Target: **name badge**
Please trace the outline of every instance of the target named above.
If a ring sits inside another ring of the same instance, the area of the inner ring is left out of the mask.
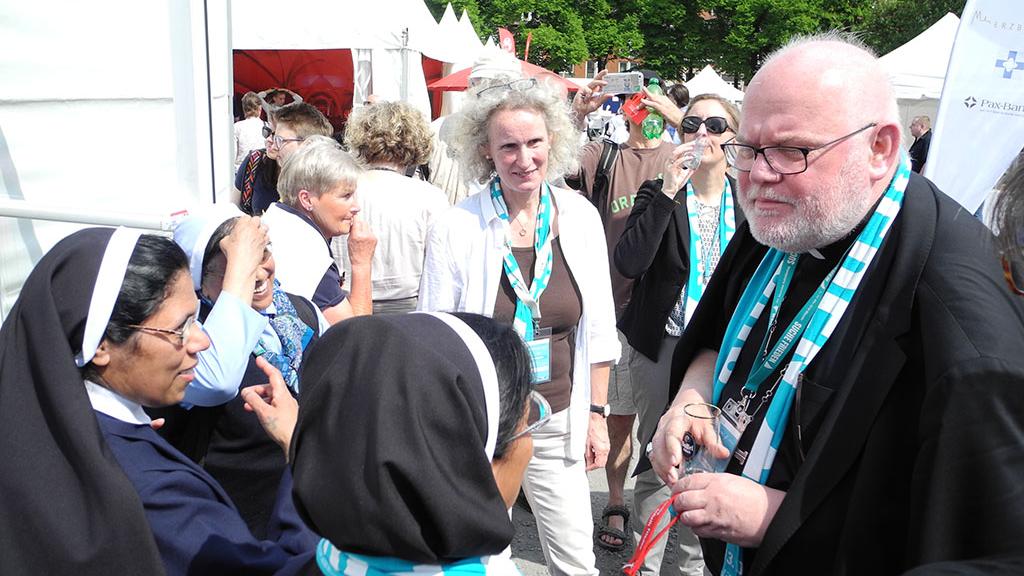
[[[730,453],[734,453],[738,444],[740,438],[752,418],[744,412],[742,403],[738,402],[733,399],[728,399],[724,404],[722,409],[720,421],[720,433],[722,444],[728,449]]]
[[[532,384],[536,385],[545,383],[550,381],[551,377],[551,328],[534,329],[534,338],[526,343],[531,357],[532,371]]]

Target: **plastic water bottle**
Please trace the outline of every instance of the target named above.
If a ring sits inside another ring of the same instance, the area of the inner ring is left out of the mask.
[[[662,115],[652,108],[648,107],[649,113],[642,123],[642,133],[646,139],[651,139],[660,138],[664,130],[664,119]],[[657,78],[652,78],[647,87],[647,91],[652,94],[656,94],[660,95],[664,93]]]
[[[691,170],[696,170],[699,166],[702,160],[702,157],[707,144],[705,135],[700,135],[695,140],[692,155],[688,160],[684,162],[685,167]]]

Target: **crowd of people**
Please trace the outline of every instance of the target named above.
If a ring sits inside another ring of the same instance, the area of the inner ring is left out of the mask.
[[[519,574],[508,550],[515,531],[510,512],[521,491],[535,516],[546,567],[554,575],[597,574],[595,548],[638,547],[628,572],[698,574],[1024,574],[1024,493],[1017,488],[1024,465],[1024,292],[1024,161],[1011,166],[996,206],[998,239],[920,174],[902,135],[893,89],[874,55],[855,39],[832,33],[794,39],[769,57],[748,86],[742,110],[721,96],[645,93],[644,104],[662,114],[678,139],[650,137],[629,119],[624,142],[585,142],[586,118],[609,99],[603,72],[576,94],[522,74],[517,60],[490,54],[475,67],[463,107],[433,126],[406,103],[375,101],[353,111],[341,144],[323,114],[286,89],[245,94],[237,130],[236,203],[193,210],[168,238],[125,229],[88,228],[62,239],[37,263],[0,332],[0,426],[7,463],[0,473],[0,570],[5,574]],[[602,468],[609,482],[608,505],[594,523],[587,472]],[[634,432],[641,451],[632,504],[625,499]],[[666,529],[675,525],[676,566],[663,566]],[[705,473],[684,473],[699,453],[711,463]],[[930,137],[928,118],[914,118],[914,138]],[[697,403],[715,418],[694,418]]]

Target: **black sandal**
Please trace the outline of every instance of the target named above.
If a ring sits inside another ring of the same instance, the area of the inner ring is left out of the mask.
[[[622,550],[626,547],[628,539],[626,532],[629,527],[630,510],[624,505],[607,505],[604,509],[594,537],[595,544],[607,550],[616,552]],[[619,516],[623,518],[623,530],[616,529],[608,525],[608,518],[611,516]],[[603,540],[602,536],[620,539],[620,543],[616,545]]]

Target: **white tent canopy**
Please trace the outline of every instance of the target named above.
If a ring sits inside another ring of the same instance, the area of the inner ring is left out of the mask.
[[[716,94],[734,102],[741,102],[744,97],[744,93],[721,78],[711,65],[707,65],[698,74],[684,83],[689,91],[691,98],[701,94]]]
[[[880,62],[890,76],[899,105],[901,120],[905,133],[905,138],[910,138],[908,128],[912,117],[923,115],[935,118],[954,41],[960,20],[955,14],[948,13],[926,30],[906,43],[880,58]]]
[[[371,2],[316,0],[292,0],[284,10],[276,0],[236,0],[232,5],[232,47],[239,50],[290,50],[351,49],[355,74],[354,102],[363,102],[371,91],[386,100],[406,100],[430,117],[430,108],[419,54],[444,62],[454,62],[465,57],[465,48],[459,39],[463,37],[443,33],[422,0],[375,0]]]

